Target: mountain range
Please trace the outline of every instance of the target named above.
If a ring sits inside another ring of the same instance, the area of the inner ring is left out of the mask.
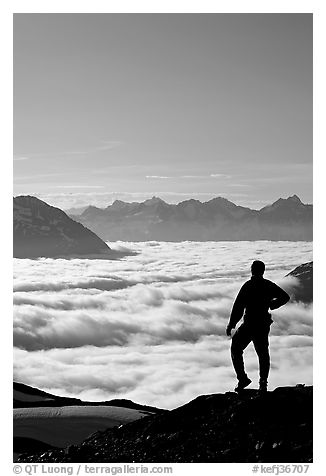
[[[107,255],[112,251],[106,243],[93,232],[80,223],[73,220],[64,212],[57,208],[53,207],[33,196],[18,196],[13,199],[13,257],[20,258],[53,257],[66,256],[83,256],[91,254]]]
[[[270,240],[277,241],[312,241],[313,206],[309,204],[303,204],[298,196],[294,195],[285,199],[281,198],[272,204],[264,207],[260,210],[255,210],[245,207],[239,206],[224,198],[218,197],[206,202],[192,199],[175,204],[168,204],[157,196],[140,203],[134,202],[130,203],[118,200],[106,208],[100,208],[93,206],[89,206],[79,215],[69,215],[75,220],[86,226],[104,240],[109,241],[238,241]]]

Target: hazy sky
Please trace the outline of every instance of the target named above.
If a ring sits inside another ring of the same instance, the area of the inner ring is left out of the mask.
[[[295,193],[305,202],[312,202],[312,14],[77,14],[14,14],[14,194],[36,194],[50,203],[64,208],[91,203],[106,206],[116,198],[128,200],[141,200],[156,194],[172,203],[189,198],[206,200],[219,194],[239,204],[259,208],[281,196],[286,197]]]

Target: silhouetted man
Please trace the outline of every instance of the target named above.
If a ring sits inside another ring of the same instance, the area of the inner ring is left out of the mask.
[[[242,286],[234,303],[228,325],[226,329],[226,333],[229,337],[232,330],[243,316],[244,321],[232,337],[231,354],[234,368],[238,379],[238,384],[234,391],[239,391],[248,386],[251,382],[244,369],[243,352],[250,342],[253,342],[259,360],[260,380],[259,387],[261,391],[267,391],[267,384],[270,366],[269,345],[268,337],[272,320],[269,311],[276,309],[287,303],[290,298],[288,294],[276,284],[263,278],[265,268],[265,264],[261,261],[254,261],[251,266],[252,277]]]

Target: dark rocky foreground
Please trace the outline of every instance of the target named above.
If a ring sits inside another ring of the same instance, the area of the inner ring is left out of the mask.
[[[149,416],[122,426],[95,433],[80,445],[60,450],[50,450],[33,455],[21,455],[18,462],[156,462],[266,462],[291,463],[312,462],[312,404],[313,388],[300,385],[294,387],[281,387],[261,395],[257,390],[246,390],[239,394],[233,393],[204,395],[176,409],[161,414]]]

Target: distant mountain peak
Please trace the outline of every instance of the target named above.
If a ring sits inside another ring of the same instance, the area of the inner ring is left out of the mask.
[[[153,196],[149,199],[145,200],[144,204],[145,203],[148,203],[153,202],[151,203],[163,202],[163,201],[160,197],[156,196]]]
[[[300,204],[302,204],[302,202],[299,197],[295,194],[289,197],[288,198],[287,200]]]
[[[300,207],[298,208],[303,207],[305,206],[300,199],[295,193],[294,195],[290,196],[287,198],[280,198],[274,202],[270,205],[265,206],[262,210],[268,211],[286,207],[286,208],[291,207],[291,210],[294,206],[295,208]]]
[[[113,205],[108,205],[108,207],[107,208],[111,206],[111,207],[115,207],[119,206],[124,205],[127,203],[119,199],[117,199],[111,204]]]
[[[224,197],[218,196],[213,198],[207,202],[205,203],[214,202],[221,202],[226,203],[224,202],[232,203],[232,202]]]
[[[186,206],[190,204],[192,204],[201,206],[203,203],[197,199],[192,198],[179,202],[177,206]]]
[[[150,199],[148,199],[143,202],[143,204],[148,205],[165,204],[167,203],[159,197],[155,196],[154,196]]]
[[[302,205],[302,202],[299,197],[295,194],[285,199],[281,198],[275,202],[273,203],[286,203],[297,204]]]
[[[239,208],[241,207],[235,204],[231,201],[223,197],[219,196],[218,197],[214,197],[214,198],[204,203],[211,206],[214,205],[214,206],[223,207],[239,207]]]

